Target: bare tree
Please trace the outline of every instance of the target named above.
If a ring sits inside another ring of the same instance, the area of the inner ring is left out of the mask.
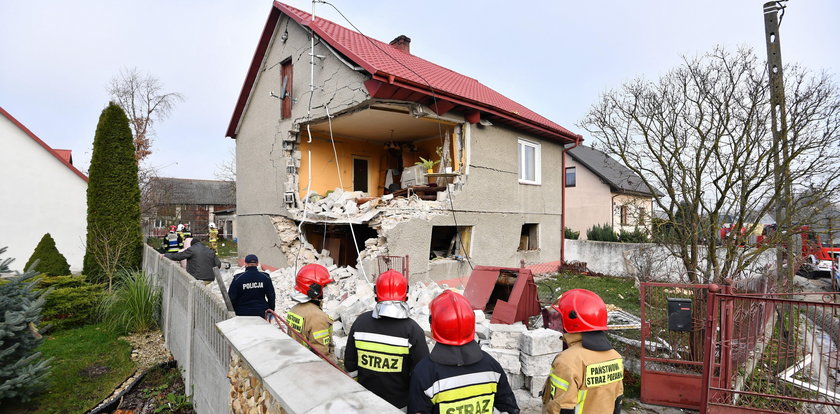
[[[134,138],[135,150],[135,157],[139,163],[151,153],[151,146],[154,133],[153,123],[166,119],[179,101],[183,101],[183,96],[176,92],[164,92],[163,86],[158,78],[150,74],[142,74],[135,68],[123,68],[117,76],[111,79],[108,89],[111,99],[123,109],[128,117]]]
[[[618,159],[640,177],[653,195],[656,207],[665,213],[666,240],[660,239],[683,264],[691,282],[710,282],[740,275],[768,245],[746,248],[749,236],[760,226],[757,218],[769,212],[773,203],[786,202],[774,191],[772,137],[766,67],[751,50],[741,49],[734,53],[718,48],[700,57],[684,59],[683,63],[654,82],[638,79],[605,93],[580,124],[596,138],[599,149]],[[794,194],[818,194],[817,200],[836,194],[840,181],[840,169],[836,160],[840,159],[840,92],[829,75],[812,73],[800,67],[784,68],[787,76],[789,155],[779,162],[790,170]],[[732,223],[735,233],[723,240],[718,237],[723,222]],[[808,200],[800,198],[789,202],[800,206]],[[781,231],[794,232],[793,225]],[[808,217],[800,217],[800,226]]]
[[[233,183],[229,188],[230,194],[227,194],[234,200],[236,196],[236,157],[235,150],[231,149],[229,152],[229,156],[227,160],[224,160],[217,164],[214,174],[216,179]]]

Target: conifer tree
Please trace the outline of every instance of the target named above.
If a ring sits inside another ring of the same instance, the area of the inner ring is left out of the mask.
[[[26,263],[24,270],[29,270],[36,260],[39,261],[35,269],[37,272],[51,276],[71,275],[69,265],[65,257],[61,254],[57,248],[54,240],[48,232],[42,238],[36,247],[32,255]]]
[[[41,353],[35,351],[42,341],[42,337],[38,327],[41,320],[41,313],[48,291],[39,291],[35,290],[37,272],[28,272],[8,278],[6,283],[0,284],[0,407],[3,400],[14,400],[28,401],[34,393],[42,388],[49,369],[49,360],[41,359]],[[12,259],[0,259],[0,273],[9,272],[8,265]],[[5,252],[6,248],[0,248],[0,257]]]
[[[87,194],[88,221],[87,234],[87,245],[84,261],[84,273],[94,282],[105,280],[109,277],[101,263],[102,253],[115,243],[126,243],[126,248],[122,249],[116,261],[119,268],[130,269],[139,269],[142,256],[142,238],[140,224],[140,193],[138,181],[138,166],[134,156],[135,151],[128,119],[122,109],[112,101],[102,112],[95,133]]]

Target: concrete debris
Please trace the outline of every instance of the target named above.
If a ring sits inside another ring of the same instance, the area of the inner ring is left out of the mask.
[[[546,375],[544,376],[526,376],[525,387],[529,390],[532,397],[540,397],[540,394],[543,390],[548,376]]]
[[[542,401],[540,397],[534,397],[529,391],[522,389],[517,389],[513,391],[515,397],[521,413],[538,413],[542,412]]]
[[[520,353],[518,350],[506,349],[498,349],[490,347],[482,347],[482,349],[499,362],[504,371],[510,374],[517,374],[521,373],[521,363],[519,357]]]
[[[562,351],[562,341],[560,332],[553,330],[542,328],[523,332],[520,338],[520,344],[519,348],[524,354],[533,355],[556,354]]]
[[[521,352],[519,355],[522,373],[528,376],[547,376],[550,372],[552,363],[556,355],[556,353],[532,356]]]

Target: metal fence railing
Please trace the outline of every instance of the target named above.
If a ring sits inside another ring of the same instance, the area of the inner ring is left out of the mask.
[[[708,383],[702,411],[709,413],[721,413],[734,411],[772,413],[786,412],[809,413],[840,413],[840,328],[840,304],[836,303],[838,293],[754,294],[735,294],[722,292],[711,295],[714,301],[712,322],[708,329],[721,335],[713,335],[707,348],[716,350],[710,353],[709,364],[718,367],[719,375],[729,380]]]

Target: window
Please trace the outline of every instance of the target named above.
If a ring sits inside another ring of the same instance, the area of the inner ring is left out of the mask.
[[[638,218],[639,225],[643,225],[642,226],[646,225],[647,219],[647,212],[645,207],[641,207],[640,206],[638,216],[639,214],[639,220]]]
[[[620,206],[620,224],[624,226],[625,225],[629,225],[629,209],[627,205],[624,205]]]
[[[537,250],[539,247],[539,240],[538,223],[526,223],[522,225],[518,250],[520,251],[533,250]]]
[[[568,187],[575,187],[576,185],[576,167],[567,167],[565,170],[565,186]]]
[[[293,76],[291,57],[281,64],[281,90],[280,97],[282,102],[281,115],[281,119],[291,118],[292,98],[291,96],[292,92],[292,74]]]
[[[519,169],[519,183],[540,185],[541,179],[540,144],[520,139],[518,141]]]
[[[472,226],[433,226],[430,244],[430,259],[441,258],[450,258],[458,256],[463,257],[469,257],[470,253]]]

